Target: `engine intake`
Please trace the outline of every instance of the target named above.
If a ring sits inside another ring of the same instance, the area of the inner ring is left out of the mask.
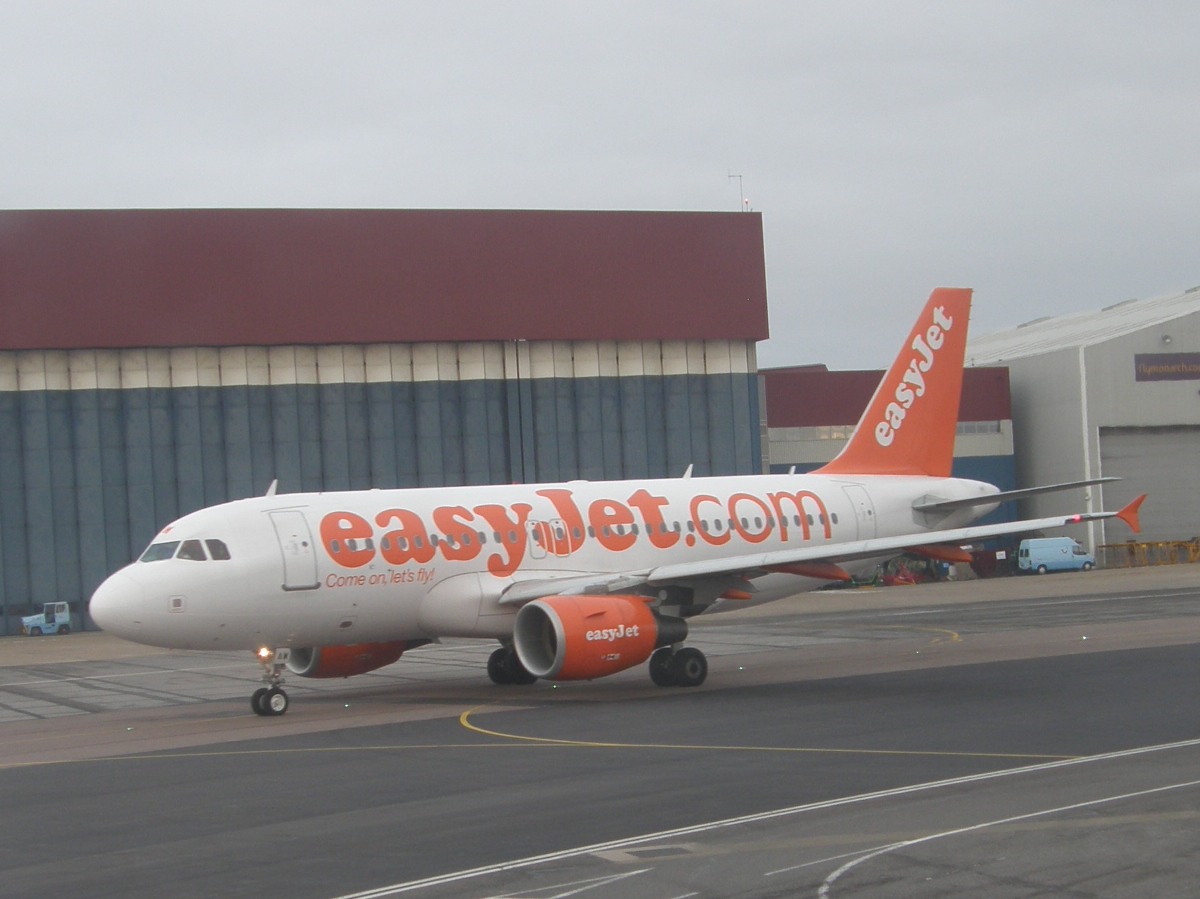
[[[585,596],[551,596],[528,602],[517,614],[514,627],[514,645],[522,665],[533,675],[553,680],[595,679],[621,671],[645,661],[657,647],[683,642],[688,632],[684,619],[659,616],[649,606],[646,597],[627,595]]]

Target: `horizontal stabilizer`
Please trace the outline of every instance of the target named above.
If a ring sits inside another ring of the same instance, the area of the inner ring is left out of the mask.
[[[920,512],[932,512],[949,511],[954,509],[1010,501],[1046,493],[1062,491],[1121,480],[1119,477],[1111,476],[1014,490],[960,499],[914,503],[914,510]]]

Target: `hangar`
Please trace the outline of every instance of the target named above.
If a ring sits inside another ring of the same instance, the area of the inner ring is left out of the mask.
[[[1018,476],[1022,485],[1060,482],[1104,476],[1118,476],[1124,480],[1092,490],[1084,499],[1093,508],[1117,509],[1142,492],[1149,495],[1141,516],[1144,542],[1191,541],[1200,531],[1200,315],[1200,286],[1182,293],[1123,302],[1097,311],[1037,319],[1004,332],[972,338],[967,349],[967,365],[1009,367]],[[1032,516],[1060,514],[1078,506],[1078,492],[1046,495],[1027,501],[1022,513]],[[1118,524],[1092,522],[1087,536],[1092,548],[1124,542],[1131,535]]]
[[[669,476],[693,466],[697,474],[751,473],[763,467],[755,346],[768,332],[761,215],[746,213],[409,210],[52,210],[0,212],[0,633],[15,633],[14,618],[49,601],[70,601],[76,612],[104,576],[134,558],[165,523],[196,508],[263,492],[277,478],[280,492]]]

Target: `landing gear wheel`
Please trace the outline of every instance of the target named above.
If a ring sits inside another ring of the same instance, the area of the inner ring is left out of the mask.
[[[530,673],[522,664],[515,650],[509,650],[506,662],[506,667],[511,684],[522,686],[530,685],[534,683],[538,680],[537,676]]]
[[[501,685],[511,684],[512,680],[508,670],[507,657],[511,651],[502,647],[494,651],[489,657],[487,664],[487,672],[489,677],[494,684]]]
[[[251,707],[255,714],[263,716],[268,714],[263,705],[263,701],[270,689],[266,687],[262,687],[254,691],[251,698]]]
[[[673,686],[675,682],[671,670],[671,665],[673,657],[673,651],[668,647],[664,647],[655,651],[651,656],[649,662],[649,672],[651,680],[656,686],[663,687]]]
[[[282,715],[287,711],[289,704],[289,699],[285,691],[278,687],[271,687],[265,694],[260,701],[260,705],[263,710],[263,714],[267,716],[277,716]]]
[[[698,649],[687,647],[675,652],[670,663],[670,671],[674,683],[679,686],[694,687],[701,685],[707,677],[707,660],[703,653]]]
[[[537,681],[537,677],[524,668],[515,650],[510,647],[501,647],[493,652],[489,657],[487,667],[489,677],[496,685],[516,685],[523,686],[532,684]]]

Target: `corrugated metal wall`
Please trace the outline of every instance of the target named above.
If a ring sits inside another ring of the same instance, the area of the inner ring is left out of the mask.
[[[261,493],[278,477],[280,492],[669,476],[694,463],[696,474],[755,473],[761,454],[753,343],[719,341],[452,344],[0,353],[0,593],[4,633],[16,632],[14,617],[50,601],[83,602],[106,575],[132,559],[167,522],[202,506]]]

